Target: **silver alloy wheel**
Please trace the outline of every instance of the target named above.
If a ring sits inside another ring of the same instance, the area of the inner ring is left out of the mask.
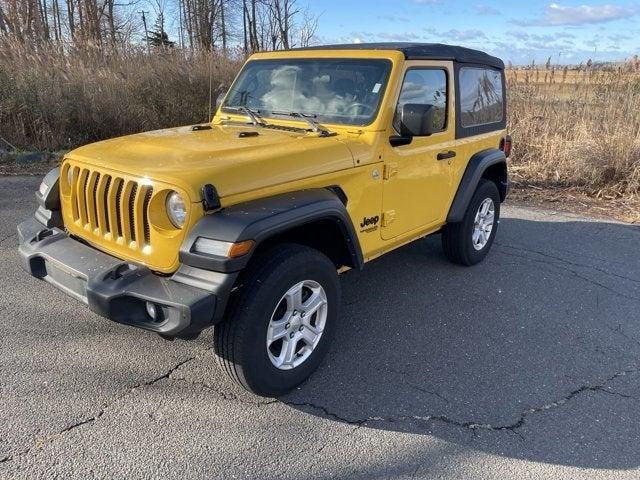
[[[492,232],[494,224],[495,212],[495,208],[494,201],[490,198],[486,198],[480,205],[475,216],[472,237],[472,243],[475,250],[478,251],[482,250],[488,242]]]
[[[291,287],[282,297],[271,316],[267,332],[266,343],[269,359],[276,368],[283,370],[290,370],[302,364],[311,354],[318,344],[325,327],[328,311],[328,303],[326,293],[320,284],[312,280],[305,280]]]

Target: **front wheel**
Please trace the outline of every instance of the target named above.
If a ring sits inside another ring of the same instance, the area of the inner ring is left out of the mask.
[[[451,262],[469,266],[476,264],[482,261],[490,250],[496,234],[500,215],[500,197],[497,187],[494,182],[485,179],[482,180],[472,198],[461,222],[446,225],[442,233],[442,244],[445,255]]]
[[[231,302],[227,318],[214,328],[215,350],[221,365],[229,376],[249,391],[262,396],[278,396],[290,391],[311,375],[321,362],[328,349],[335,330],[340,298],[340,286],[335,266],[325,255],[308,247],[292,244],[284,244],[267,251],[252,260],[252,264],[244,275],[240,287]]]

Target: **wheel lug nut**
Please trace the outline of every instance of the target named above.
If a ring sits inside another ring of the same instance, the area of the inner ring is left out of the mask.
[[[303,319],[306,315],[306,312],[303,311],[301,314],[301,316]]]
[[[290,334],[290,338],[293,339],[295,334],[293,332],[291,333]]]
[[[285,325],[285,329],[287,329],[287,331],[290,327],[290,323],[288,323]]]
[[[304,326],[300,326],[299,329],[300,332],[302,332],[304,328]]]

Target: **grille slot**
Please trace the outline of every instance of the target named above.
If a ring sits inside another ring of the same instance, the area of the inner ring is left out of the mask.
[[[130,234],[132,241],[136,241],[137,235],[136,236],[135,219],[136,195],[138,190],[138,186],[136,182],[131,186],[131,190],[129,196],[129,206],[128,204],[129,212],[129,226]]]
[[[153,188],[149,187],[146,192],[144,199],[143,208],[143,217],[144,233],[144,237],[145,245],[150,245],[150,239],[149,216],[149,206],[150,202],[153,192]]]
[[[151,242],[151,231],[149,221],[149,207],[153,193],[153,188],[148,185],[140,185],[137,181],[103,173],[86,168],[71,167],[77,169],[73,176],[73,184],[71,190],[72,215],[74,222],[84,230],[102,238],[125,245],[134,250],[141,250]]]
[[[111,227],[109,215],[109,191],[111,184],[111,176],[105,175],[106,178],[105,183],[103,196],[102,201],[102,207],[104,215],[105,229],[107,233],[111,233]]]
[[[121,202],[122,192],[124,185],[124,181],[121,179],[119,179],[118,184],[116,191],[115,201],[115,205],[117,224],[117,236],[120,237],[122,236],[122,225],[121,206]]]
[[[90,222],[89,222],[92,228],[98,228],[98,199],[97,197],[98,185],[100,178],[100,173],[93,172],[90,176],[91,180],[88,186],[91,188],[90,205],[91,214],[89,216]]]

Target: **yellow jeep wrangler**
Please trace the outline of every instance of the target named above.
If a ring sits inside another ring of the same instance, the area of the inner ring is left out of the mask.
[[[362,268],[366,262],[419,238],[440,232],[445,255],[453,262],[471,266],[486,257],[496,234],[501,204],[507,193],[507,165],[511,141],[506,132],[505,78],[503,61],[479,51],[447,45],[390,43],[327,46],[251,55],[209,123],[144,133],[94,143],[72,151],[44,179],[36,195],[39,206],[33,217],[19,225],[20,253],[29,272],[85,303],[91,310],[114,321],[147,329],[168,337],[191,338],[213,324],[215,351],[226,373],[255,394],[274,396],[289,391],[308,377],[325,356],[337,326],[340,303],[339,272]]]

